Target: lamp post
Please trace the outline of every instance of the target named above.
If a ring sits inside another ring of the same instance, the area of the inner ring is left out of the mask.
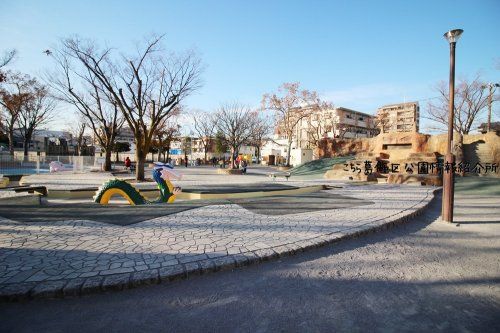
[[[448,128],[447,146],[445,158],[445,162],[450,168],[443,168],[443,187],[442,210],[442,220],[446,222],[453,222],[454,189],[454,179],[453,164],[455,160],[455,157],[452,152],[452,147],[454,123],[454,104],[455,72],[455,49],[456,43],[463,31],[462,29],[454,29],[445,33],[444,36],[448,41],[450,45],[450,66],[449,89],[449,105]]]
[[[491,121],[492,103],[492,99],[494,91],[497,87],[500,87],[500,84],[498,83],[489,83],[485,85],[482,85],[481,88],[484,89],[489,88],[488,105],[488,112],[487,127],[486,131],[487,133],[490,132],[491,128]]]

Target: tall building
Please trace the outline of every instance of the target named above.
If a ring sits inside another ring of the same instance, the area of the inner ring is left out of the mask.
[[[371,137],[377,134],[377,130],[375,124],[373,116],[362,112],[342,107],[335,107],[335,108],[319,110],[311,112],[305,117],[300,120],[295,129],[293,138],[297,148],[313,148],[315,142],[324,138],[356,138]],[[278,139],[287,139],[282,134]]]
[[[419,132],[419,106],[418,102],[409,102],[407,103],[402,103],[383,106],[378,109],[377,114],[377,122],[381,133],[408,132]]]
[[[333,138],[343,139],[372,137],[378,134],[378,130],[375,125],[374,117],[372,115],[342,107],[326,108],[317,108],[314,106],[306,106],[301,108],[297,108],[297,112],[303,116],[298,121],[291,135],[292,142],[290,154],[291,162],[294,166],[318,157],[315,150],[322,139]],[[282,161],[288,152],[288,137],[281,122],[276,125],[274,138],[266,143],[262,149],[262,156],[274,155],[277,161]]]
[[[335,138],[356,138],[371,137],[377,134],[376,128],[375,127],[374,116],[366,113],[342,107],[338,107],[330,111],[330,113],[334,120],[330,133],[327,136]]]

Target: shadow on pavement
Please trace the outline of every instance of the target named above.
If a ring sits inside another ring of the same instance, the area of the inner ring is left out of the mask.
[[[25,303],[0,304],[0,318],[4,332],[102,331],[179,331],[202,332],[212,331],[267,332],[283,331],[288,332],[332,331],[347,332],[412,332],[433,331],[454,332],[463,331],[496,332],[500,331],[499,304],[494,292],[500,282],[498,276],[483,276],[475,276],[475,269],[491,262],[496,253],[488,254],[489,261],[485,263],[472,252],[470,244],[460,245],[477,236],[473,232],[462,235],[464,240],[454,240],[461,230],[451,225],[430,225],[439,217],[440,200],[434,200],[424,214],[410,222],[383,232],[345,241],[294,256],[244,268],[197,277],[188,280],[117,292],[112,292],[78,298],[58,300],[42,300]],[[425,249],[430,247],[434,250],[425,254]],[[456,265],[458,261],[468,265]]]
[[[277,196],[261,198],[226,200],[202,200],[180,201],[170,204],[156,204],[139,206],[121,205],[101,205],[93,203],[84,203],[58,204],[46,202],[39,206],[18,206],[14,208],[7,206],[0,206],[0,216],[20,222],[46,222],[76,220],[87,220],[125,226],[205,206],[216,205],[236,204],[257,214],[272,215],[281,215],[312,212],[314,211],[356,207],[371,204],[372,202],[360,199],[343,196],[326,192],[287,196]]]

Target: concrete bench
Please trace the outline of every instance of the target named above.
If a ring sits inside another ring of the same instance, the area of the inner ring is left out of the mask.
[[[24,192],[31,193],[35,193],[35,192],[40,194],[43,196],[47,196],[47,188],[44,186],[12,186],[8,187],[2,188],[2,190],[12,190],[16,193],[20,193]]]
[[[280,172],[276,173],[271,173],[267,176],[274,179],[272,180],[276,180],[277,175],[278,176],[281,176],[285,178],[286,178],[287,182],[291,176],[292,175],[288,172],[286,173]]]

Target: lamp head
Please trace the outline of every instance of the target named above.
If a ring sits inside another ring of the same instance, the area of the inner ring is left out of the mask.
[[[450,43],[456,42],[460,37],[463,32],[463,30],[461,29],[453,29],[455,30],[451,30],[445,33],[444,36],[448,41]]]

